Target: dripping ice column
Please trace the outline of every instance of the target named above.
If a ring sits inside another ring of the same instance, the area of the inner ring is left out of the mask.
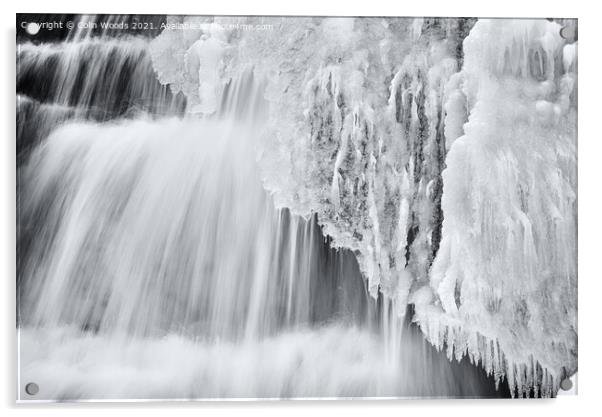
[[[576,189],[576,45],[567,44],[560,36],[560,24],[544,20],[483,20],[478,21],[464,42],[464,66],[450,84],[446,132],[449,151],[443,176],[443,223],[441,247],[430,273],[430,288],[442,307],[434,307],[429,289],[424,288],[423,301],[417,307],[417,319],[430,341],[441,348],[446,342],[449,355],[467,350],[472,360],[482,362],[486,370],[499,378],[506,374],[513,394],[527,395],[531,388],[547,396],[556,394],[560,380],[576,371]]]

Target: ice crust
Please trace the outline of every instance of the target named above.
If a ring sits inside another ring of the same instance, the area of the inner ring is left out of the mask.
[[[209,116],[215,112],[217,96],[244,69],[252,68],[256,78],[265,80],[265,95],[269,110],[258,154],[265,186],[278,204],[305,216],[315,212],[334,245],[354,249],[372,297],[382,296],[401,317],[409,302],[415,305],[414,319],[432,344],[458,359],[466,355],[500,379],[506,376],[514,395],[555,395],[560,380],[577,369],[577,275],[576,262],[577,202],[576,189],[577,45],[560,38],[561,23],[544,20],[400,18],[304,18],[178,17],[169,18],[171,23],[197,25],[197,30],[166,30],[151,43],[151,53],[159,81],[187,94],[189,110]]]

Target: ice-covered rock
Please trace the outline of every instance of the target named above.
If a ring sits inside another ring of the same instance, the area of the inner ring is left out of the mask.
[[[576,74],[573,67],[575,46],[566,44],[560,36],[561,25],[543,20],[480,20],[464,42],[465,61],[447,101],[449,133],[458,136],[456,120],[465,116],[468,108],[468,120],[458,138],[447,137],[453,141],[447,155],[443,179],[442,211],[444,215],[441,246],[431,270],[429,286],[439,303],[417,302],[416,318],[431,342],[448,350],[449,357],[467,354],[497,376],[506,375],[511,386],[520,396],[540,387],[547,396],[556,391],[560,380],[575,371],[577,350],[577,251]]]
[[[415,318],[429,341],[457,358],[467,354],[499,378],[506,376],[519,395],[538,388],[545,395],[554,395],[560,378],[576,370],[576,81],[577,47],[560,38],[560,24],[543,20],[479,20],[470,19],[218,17],[214,18],[175,17],[170,20],[181,25],[195,19],[203,23],[197,31],[165,30],[150,46],[159,81],[187,94],[192,111],[204,105],[244,69],[254,68],[254,77],[265,80],[265,99],[269,104],[262,142],[257,147],[265,185],[277,203],[305,216],[316,212],[326,233],[333,237],[333,245],[354,249],[372,296],[385,298],[394,308],[383,310],[402,317],[409,302],[415,305]]]

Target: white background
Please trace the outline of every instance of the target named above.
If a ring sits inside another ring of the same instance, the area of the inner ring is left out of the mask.
[[[296,0],[292,2],[263,0],[241,1],[221,0],[213,2],[200,1],[177,4],[173,1],[153,2],[142,0],[103,0],[88,2],[73,0],[48,1],[28,0],[3,0],[0,33],[2,40],[0,110],[2,135],[0,150],[0,271],[2,312],[0,342],[0,390],[1,406],[8,416],[72,416],[82,414],[97,416],[222,415],[266,416],[297,415],[330,415],[359,416],[382,415],[411,416],[438,415],[443,417],[458,415],[501,416],[530,414],[552,416],[602,415],[602,392],[600,360],[602,321],[602,290],[598,260],[602,261],[600,219],[602,212],[600,201],[602,187],[601,108],[600,77],[602,73],[600,62],[602,33],[602,20],[594,1],[530,1],[524,0],[480,1],[374,0],[354,1]],[[579,362],[578,395],[550,400],[446,400],[368,401],[288,401],[274,402],[136,403],[16,405],[15,271],[15,22],[17,13],[103,13],[283,15],[414,16],[540,17],[579,17],[579,333]]]

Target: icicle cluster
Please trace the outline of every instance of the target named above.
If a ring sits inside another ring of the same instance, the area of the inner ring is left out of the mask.
[[[555,393],[562,378],[576,370],[577,312],[576,229],[577,225],[576,166],[576,45],[567,43],[560,37],[560,24],[541,20],[482,20],[477,23],[464,43],[465,59],[462,70],[448,85],[446,136],[449,149],[443,179],[442,209],[444,214],[441,246],[431,271],[429,284],[417,298],[417,318],[431,342],[458,356],[467,353],[497,377],[506,374],[513,394],[526,395],[541,388],[543,396]]]
[[[334,245],[354,249],[372,296],[382,293],[403,314],[408,301],[416,306],[415,318],[431,343],[458,358],[467,354],[499,379],[506,375],[512,389],[521,395],[540,388],[543,395],[554,395],[561,377],[576,370],[576,44],[569,44],[559,36],[561,25],[543,20],[485,20],[475,23],[474,19],[318,18],[201,18],[177,17],[170,20],[177,25],[197,25],[195,30],[165,30],[151,45],[153,62],[160,81],[187,95],[190,111],[206,114],[215,112],[220,92],[237,73],[252,66],[257,77],[265,79],[269,110],[259,157],[266,188],[272,192],[278,204],[302,214],[316,213]]]
[[[159,79],[178,91],[184,91],[194,106],[190,110],[205,113],[227,80],[241,68],[251,65],[259,75],[268,80],[266,92],[271,108],[262,157],[266,186],[275,193],[278,202],[303,214],[316,212],[335,244],[355,249],[362,269],[368,280],[371,295],[376,296],[379,290],[391,298],[399,299],[400,312],[405,311],[406,299],[415,276],[425,280],[439,240],[441,214],[433,208],[441,193],[440,173],[444,159],[442,109],[445,82],[457,69],[461,40],[470,27],[471,21],[436,19],[419,20],[405,19],[299,18],[294,20],[277,18],[245,19],[246,26],[269,26],[271,30],[225,30],[240,23],[242,18],[220,18],[210,22],[201,18],[180,18],[179,24],[203,27],[194,35],[182,30],[167,30],[154,42],[153,55]],[[205,95],[206,66],[212,69],[211,80],[220,75],[224,81]]]

